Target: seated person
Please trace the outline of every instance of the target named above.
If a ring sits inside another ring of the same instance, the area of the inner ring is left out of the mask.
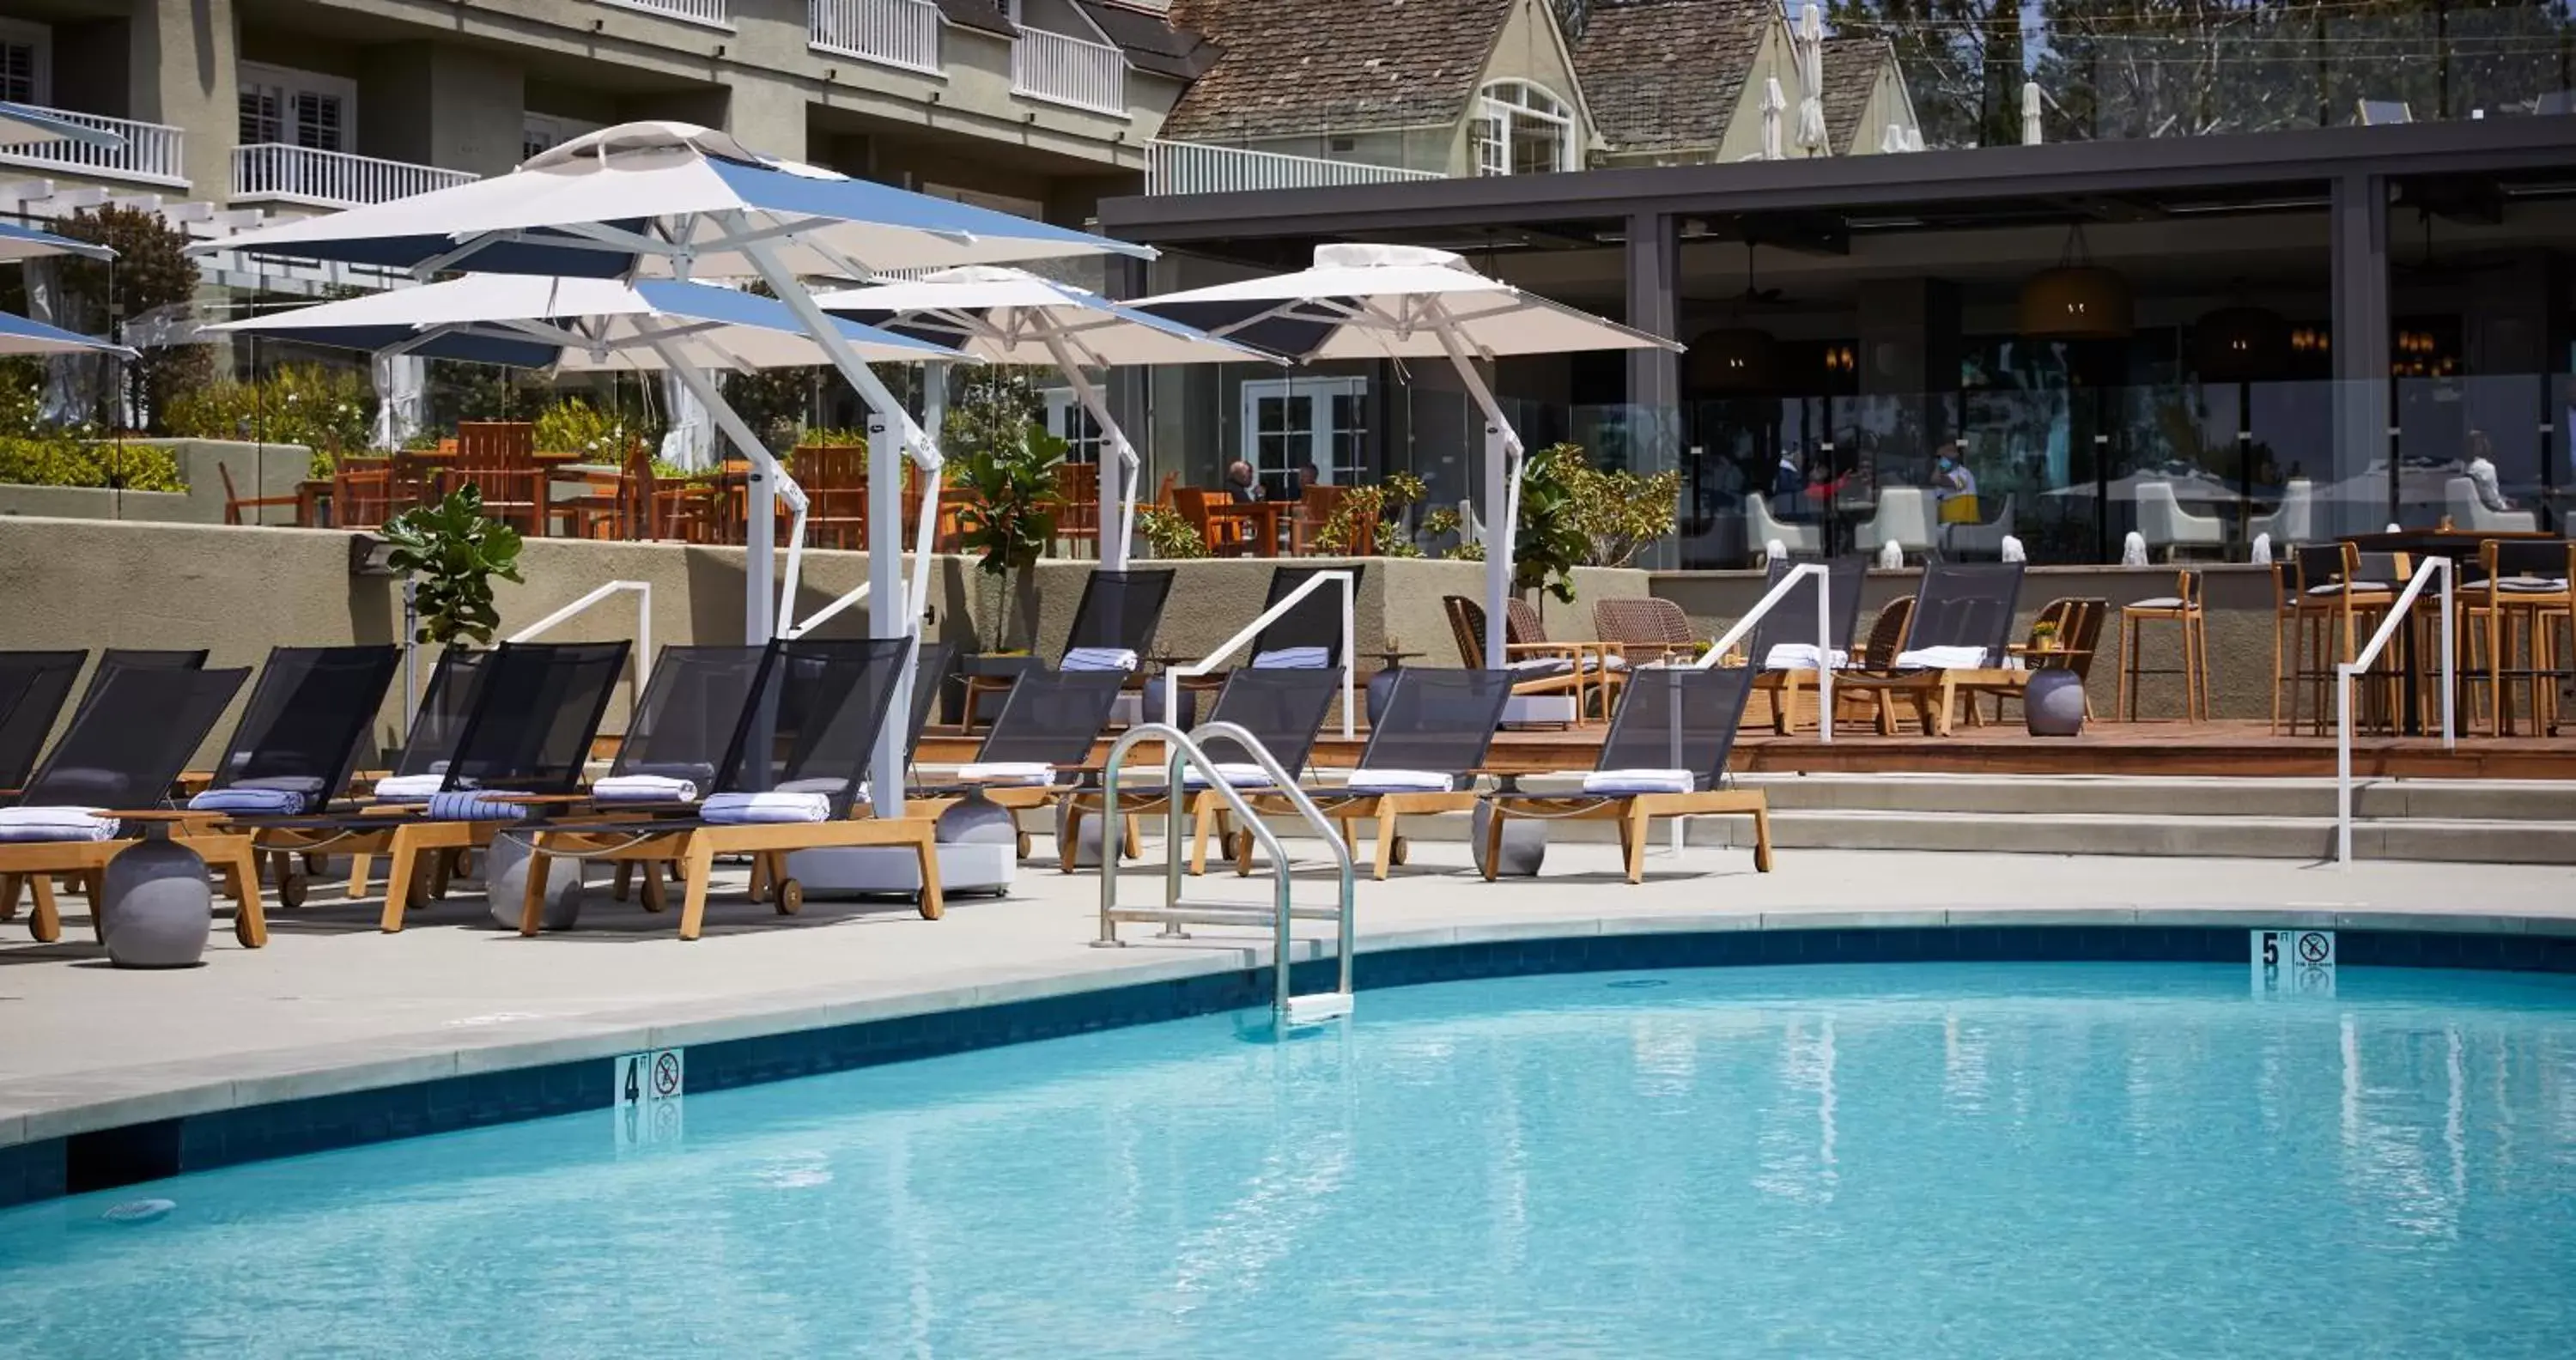
[[[1230,491],[1238,501],[1262,501],[1266,499],[1265,489],[1248,462],[1236,459],[1227,466],[1222,490]]]
[[[1981,524],[1975,476],[1962,460],[1957,443],[1943,443],[1937,452],[1933,485],[1938,501],[1938,520],[1944,524]]]

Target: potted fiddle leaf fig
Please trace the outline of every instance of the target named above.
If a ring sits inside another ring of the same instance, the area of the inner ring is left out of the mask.
[[[986,612],[992,623],[987,653],[998,653],[1009,643],[1011,608],[1028,571],[1043,555],[1053,540],[1060,501],[1056,476],[1069,444],[1033,422],[1022,422],[997,437],[977,441],[950,464],[971,500],[960,509],[960,547],[979,556],[979,569],[996,599]]]
[[[485,517],[479,488],[469,483],[448,494],[442,501],[409,509],[384,525],[381,536],[392,546],[386,565],[410,578],[418,619],[413,641],[442,645],[489,643],[500,622],[491,584],[494,578],[522,583],[518,567],[522,536],[507,524]]]

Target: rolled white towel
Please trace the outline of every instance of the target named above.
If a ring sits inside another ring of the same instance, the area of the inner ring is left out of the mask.
[[[1770,561],[1785,561],[1789,559],[1790,553],[1782,539],[1776,537],[1766,541],[1765,548],[1766,559]]]
[[[1987,664],[1987,649],[1962,645],[1943,645],[1901,651],[1895,660],[1898,668],[1947,669],[1978,669]]]
[[[2016,536],[2007,534],[2001,539],[1999,552],[2000,560],[2007,563],[2027,562],[2026,549],[2021,539]]]
[[[696,802],[699,795],[699,785],[690,779],[654,774],[630,774],[603,777],[591,785],[591,796],[596,802]]]
[[[1257,764],[1220,762],[1215,769],[1234,788],[1271,788],[1273,784],[1265,771]],[[1196,766],[1184,766],[1183,782],[1186,787],[1208,787],[1209,781]]]
[[[710,795],[700,809],[700,815],[706,822],[723,825],[786,823],[821,823],[831,816],[831,801],[827,794],[773,790],[761,792],[722,792]]]
[[[960,766],[957,779],[966,783],[983,783],[1022,786],[1043,786],[1053,782],[1054,770],[1050,765],[1039,762],[978,762]]]
[[[2121,563],[2125,567],[2142,567],[2148,565],[2147,545],[2141,532],[2131,531],[2124,536]]]
[[[1067,650],[1059,668],[1063,671],[1134,671],[1139,659],[1135,650],[1120,648],[1083,647]]]
[[[292,790],[236,785],[201,792],[189,799],[188,810],[257,815],[281,815],[302,812],[306,806],[306,795]]]
[[[1331,665],[1329,649],[1321,646],[1298,646],[1268,650],[1258,653],[1252,660],[1252,669],[1322,669]]]
[[[1877,559],[1877,566],[1882,569],[1893,570],[1904,567],[1903,545],[1894,539],[1883,544]]]
[[[116,819],[96,815],[103,809],[77,806],[0,807],[0,842],[104,841],[113,838],[117,827]]]
[[[2268,533],[2258,533],[2251,544],[2250,562],[2254,565],[2270,565],[2274,561],[2271,535]]]
[[[1813,643],[1781,643],[1768,648],[1762,661],[1762,669],[1774,671],[1818,669],[1819,648]],[[1830,654],[1831,664],[1837,669],[1849,666],[1850,656],[1846,649],[1833,649]]]
[[[429,820],[452,821],[518,821],[529,815],[525,805],[507,800],[517,795],[501,790],[459,790],[437,793],[430,797],[423,815]]]
[[[389,775],[375,784],[372,796],[380,801],[407,802],[427,801],[444,788],[445,774]]]
[[[1692,792],[1695,778],[1689,771],[1673,769],[1623,769],[1588,773],[1583,780],[1582,791],[1587,794],[1611,796]]]
[[[1395,769],[1354,769],[1344,785],[1349,792],[1360,793],[1449,792],[1455,789],[1454,776],[1438,772]]]

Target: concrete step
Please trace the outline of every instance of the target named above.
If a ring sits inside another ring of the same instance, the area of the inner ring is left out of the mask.
[[[2330,818],[2335,814],[2335,784],[2329,779],[2160,779],[2033,776],[1871,775],[1755,775],[1742,777],[1743,786],[1765,790],[1775,811],[1875,810],[2008,816],[2058,814],[2255,818]],[[2355,816],[2364,819],[2431,818],[2461,821],[2576,821],[2576,783],[2545,781],[2373,780],[2355,784]]]

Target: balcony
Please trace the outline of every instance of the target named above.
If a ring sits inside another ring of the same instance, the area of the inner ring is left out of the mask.
[[[1013,44],[1013,89],[1015,94],[1103,114],[1125,118],[1128,111],[1125,90],[1126,63],[1122,52],[1116,47],[1031,28],[1021,28]]]
[[[1311,188],[1387,183],[1446,178],[1440,173],[1187,142],[1156,140],[1147,143],[1146,194],[1172,195]]]
[[[232,159],[230,202],[237,203],[275,202],[338,209],[393,200],[478,179],[473,173],[283,144],[255,144],[235,148]]]
[[[728,10],[728,0],[601,0],[605,3],[680,21],[728,31],[733,29]]]
[[[187,190],[182,151],[183,130],[175,127],[57,109],[42,110],[52,116],[123,137],[123,147],[103,147],[60,141],[0,147],[0,163],[37,168],[93,178],[118,180]]]
[[[809,46],[812,50],[927,74],[940,74],[940,14],[932,0],[809,0]]]

